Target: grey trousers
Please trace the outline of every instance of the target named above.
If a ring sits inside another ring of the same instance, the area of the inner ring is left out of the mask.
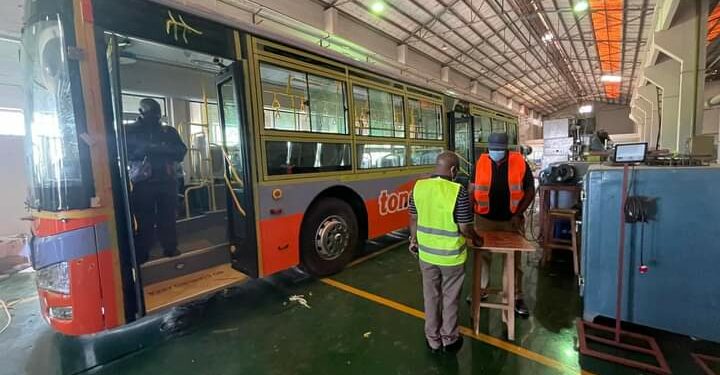
[[[459,338],[458,317],[459,301],[465,275],[464,265],[446,267],[433,265],[419,260],[423,283],[423,290],[425,314],[425,334],[429,344],[434,350],[444,345],[449,345],[453,343]]]

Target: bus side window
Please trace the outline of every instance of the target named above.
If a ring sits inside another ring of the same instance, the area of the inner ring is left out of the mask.
[[[266,147],[267,167],[269,175],[280,175],[289,173],[287,164],[288,150],[288,146],[287,142],[271,141],[266,143]]]

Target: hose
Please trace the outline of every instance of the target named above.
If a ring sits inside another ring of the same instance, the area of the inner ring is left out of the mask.
[[[10,313],[8,305],[6,304],[4,300],[0,299],[0,305],[3,309],[7,317],[7,321],[5,325],[0,329],[0,334],[2,334],[10,325],[12,321],[12,317]]]

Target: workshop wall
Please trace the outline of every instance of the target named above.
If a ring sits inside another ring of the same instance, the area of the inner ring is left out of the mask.
[[[3,199],[0,199],[0,236],[7,236],[28,232],[27,222],[21,220],[22,216],[27,216],[25,205],[27,185],[24,164],[24,137],[15,135],[8,135],[9,129],[4,131],[0,128],[0,175],[7,179],[11,178],[14,183],[4,183],[0,189]],[[23,108],[23,91],[21,87],[22,78],[19,60],[20,43],[7,40],[0,40],[0,108],[15,110]],[[3,123],[0,127],[10,125]]]
[[[637,132],[636,125],[629,119],[630,111],[630,107],[622,105],[599,103],[593,103],[593,111],[596,121],[596,129],[603,129],[607,130],[609,134],[632,134]],[[546,117],[546,119],[552,119],[573,118],[578,116],[578,105],[573,105],[564,108]]]
[[[4,135],[0,137],[0,170],[0,175],[7,179],[11,179],[13,183],[7,183],[3,184],[1,189],[2,199],[0,199],[0,236],[8,236],[23,233],[28,233],[28,222],[21,220],[21,218],[28,215],[25,205],[27,187],[24,158],[24,138],[20,136],[6,136]]]

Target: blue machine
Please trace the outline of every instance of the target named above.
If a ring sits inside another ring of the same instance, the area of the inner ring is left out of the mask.
[[[629,172],[630,196],[643,196],[656,199],[649,223],[626,224],[625,259],[625,276],[623,297],[622,320],[633,323],[713,341],[720,342],[720,167],[658,167],[636,166]],[[585,198],[583,205],[582,252],[581,276],[583,281],[584,319],[591,322],[596,316],[615,317],[616,286],[622,180],[624,168],[596,165],[590,167],[584,182]],[[644,237],[642,254],[649,269],[644,275],[638,271],[641,264],[641,231],[644,224]]]

